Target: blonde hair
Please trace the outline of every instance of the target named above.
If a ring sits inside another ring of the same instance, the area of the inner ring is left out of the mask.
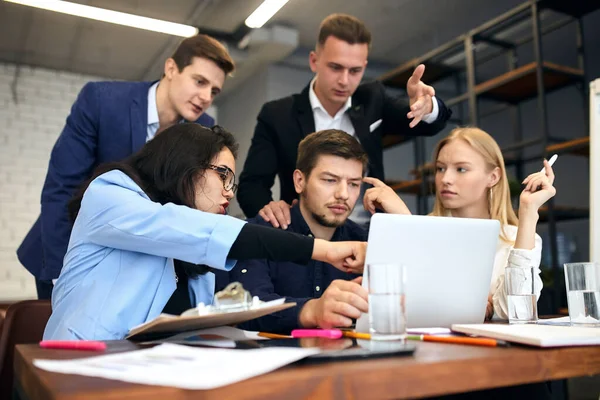
[[[449,135],[440,141],[436,146],[434,150],[433,159],[436,163],[441,149],[447,144],[456,140],[461,140],[468,144],[484,158],[488,171],[499,168],[501,175],[499,181],[490,189],[488,202],[490,211],[490,218],[498,220],[501,224],[501,239],[507,242],[512,242],[508,238],[504,229],[504,225],[518,225],[518,219],[512,206],[508,181],[506,174],[505,163],[502,153],[496,141],[487,133],[479,128],[471,127],[459,127],[452,130]],[[449,215],[450,211],[444,207],[440,198],[440,194],[436,191],[434,207],[431,215],[438,216],[445,216]]]

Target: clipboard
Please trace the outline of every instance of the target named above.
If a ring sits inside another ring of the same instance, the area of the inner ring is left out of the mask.
[[[166,314],[162,314],[153,320],[131,329],[126,339],[133,340],[144,340],[155,339],[168,336],[182,332],[214,327],[237,324],[290,308],[296,306],[296,303],[284,303],[278,300],[274,300],[280,304],[271,305],[269,301],[257,308],[241,311],[236,311],[193,316],[177,316]]]
[[[157,340],[183,332],[228,325],[234,325],[296,306],[296,303],[285,303],[285,298],[262,303],[256,296],[252,298],[239,282],[229,284],[224,290],[216,294],[213,305],[206,306],[200,302],[197,307],[186,311],[180,316],[165,314],[161,314],[154,319],[131,329],[125,339],[136,341]]]

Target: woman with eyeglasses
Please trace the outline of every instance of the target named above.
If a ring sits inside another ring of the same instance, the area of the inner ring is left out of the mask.
[[[323,261],[349,272],[361,272],[367,243],[355,242],[329,242],[253,224],[224,215],[237,187],[235,180],[235,162],[237,144],[231,134],[219,127],[209,129],[194,123],[174,125],[158,135],[135,154],[123,161],[100,166],[92,178],[72,201],[69,210],[74,224],[63,266],[52,295],[52,313],[45,330],[44,339],[107,340],[124,338],[132,327],[147,322],[162,313],[178,314],[200,302],[211,305],[214,293],[215,279],[211,269],[230,270],[238,260],[258,258],[306,263],[311,259]]]

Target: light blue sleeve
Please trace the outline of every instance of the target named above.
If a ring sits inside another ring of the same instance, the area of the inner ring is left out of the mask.
[[[86,190],[78,217],[84,225],[88,240],[98,245],[170,258],[178,259],[196,264],[205,264],[213,268],[229,270],[235,265],[235,260],[227,260],[227,256],[232,245],[246,222],[232,217],[208,213],[171,203],[164,205],[151,201],[132,180],[120,171],[110,171],[94,180]]]

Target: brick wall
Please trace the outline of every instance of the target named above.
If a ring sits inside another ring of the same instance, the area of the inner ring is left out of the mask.
[[[16,74],[16,65],[0,63],[0,301],[36,298],[34,279],[19,263],[15,253],[18,246],[39,214],[41,189],[44,181],[51,149],[62,129],[71,106],[80,90],[85,83],[92,80],[101,80],[101,78],[51,70],[21,66]]]

